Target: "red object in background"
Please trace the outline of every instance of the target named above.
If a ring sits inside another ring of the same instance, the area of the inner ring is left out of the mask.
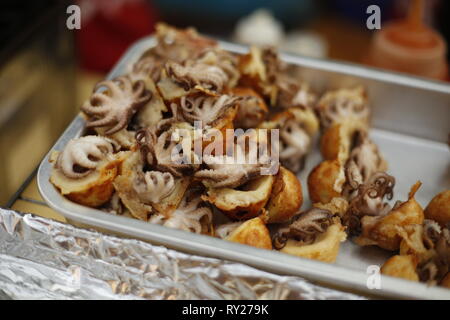
[[[370,50],[365,62],[373,66],[412,74],[437,80],[447,81],[449,77],[448,66],[446,59],[447,45],[442,36],[435,30],[427,26],[424,22],[425,4],[424,0],[414,0],[410,2],[410,7],[408,15],[402,19],[388,23],[375,33]]]
[[[157,15],[154,8],[149,3],[149,1],[135,0],[88,0],[79,2],[81,13],[81,29],[76,32],[76,43],[79,62],[82,68],[88,69],[94,71],[106,72],[110,70],[125,51],[132,43],[141,38],[152,33],[157,19]]]

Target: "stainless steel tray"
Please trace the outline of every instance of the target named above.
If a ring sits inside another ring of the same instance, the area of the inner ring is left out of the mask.
[[[450,131],[450,85],[354,65],[282,54],[282,60],[301,67],[302,78],[312,82],[314,88],[321,90],[332,87],[340,87],[360,83],[367,87],[374,114],[372,136],[389,162],[389,172],[396,177],[395,199],[406,200],[409,188],[418,179],[424,183],[416,198],[424,207],[437,192],[450,188],[450,152],[445,142]],[[38,185],[41,195],[50,206],[74,223],[114,233],[138,238],[186,252],[238,261],[273,272],[301,276],[318,283],[349,291],[384,297],[426,299],[450,299],[450,290],[381,275],[381,289],[368,289],[367,282],[370,276],[366,268],[371,265],[381,266],[392,253],[373,247],[360,247],[348,241],[342,244],[336,264],[329,264],[225,241],[220,239],[181,231],[147,223],[134,219],[112,215],[74,203],[63,197],[49,181],[51,170],[48,154],[41,163],[38,173]],[[156,43],[152,36],[138,42],[131,47],[108,76],[109,79],[128,71],[130,64],[137,60],[141,54]],[[78,115],[51,149],[61,150],[70,139],[82,135],[85,121]],[[306,179],[311,169],[322,160],[317,148],[308,158],[305,169],[299,176],[307,199],[302,208],[310,206],[307,196]],[[246,47],[221,41],[223,49],[239,53],[246,52]]]

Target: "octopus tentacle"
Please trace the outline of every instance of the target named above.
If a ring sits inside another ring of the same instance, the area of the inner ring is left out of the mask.
[[[108,154],[113,153],[116,146],[116,143],[109,139],[104,137],[92,136],[86,136],[79,138],[70,140],[63,151],[59,155],[56,162],[56,167],[60,169],[64,175],[70,178],[76,179],[84,177],[97,168],[99,162],[106,158]]]
[[[301,241],[306,244],[310,244],[313,243],[318,235],[325,232],[332,223],[332,218],[333,216],[330,211],[323,209],[313,208],[296,216],[290,224],[286,227],[280,228],[274,236],[272,240],[274,247],[279,250],[283,248],[287,243],[288,239],[292,238],[298,241]]]
[[[115,121],[114,115],[109,115],[106,117],[101,119],[95,120],[88,120],[86,124],[87,129],[88,128],[97,127],[101,127],[108,126],[114,123]]]
[[[112,80],[102,81],[95,86],[95,91],[97,91],[104,87],[105,91],[100,92],[94,92],[91,96],[89,100],[82,105],[81,110],[91,117],[87,122],[87,127],[109,127],[104,134],[109,135],[126,128],[133,115],[148,101],[151,99],[152,93],[146,90],[144,82],[141,79],[133,83],[131,79],[127,76],[121,76]]]

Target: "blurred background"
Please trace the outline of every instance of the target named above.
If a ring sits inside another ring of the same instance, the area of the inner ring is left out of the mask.
[[[430,51],[430,66],[439,70],[439,76],[423,74],[408,65],[400,70],[447,81],[447,69],[440,59],[448,61],[449,57],[445,47],[441,43],[448,43],[450,32],[450,1],[446,0],[272,0],[245,1],[239,0],[83,0],[76,1],[54,0],[23,1],[1,0],[0,5],[0,153],[0,206],[4,206],[31,181],[37,165],[78,111],[78,107],[89,95],[95,83],[103,78],[129,46],[138,39],[152,33],[156,22],[163,21],[179,27],[194,26],[201,32],[219,38],[243,43],[272,44],[284,51],[320,58],[375,65],[379,67],[395,68],[376,60],[386,52],[375,46],[375,32],[366,28],[367,6],[376,4],[380,7],[382,27],[407,16],[414,17],[413,6],[417,6],[416,15],[427,27],[410,28],[409,24],[391,39],[408,46],[424,48]],[[65,9],[74,3],[81,8],[81,30],[67,30],[66,21],[69,16]],[[436,38],[441,46],[437,49]]]

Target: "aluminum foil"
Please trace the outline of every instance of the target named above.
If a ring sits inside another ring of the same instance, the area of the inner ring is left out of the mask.
[[[0,208],[0,299],[363,299],[364,297],[319,286],[299,277],[282,276],[265,272],[243,264],[206,257],[191,255],[132,239],[125,239],[106,235],[93,231],[78,228],[47,219]]]

